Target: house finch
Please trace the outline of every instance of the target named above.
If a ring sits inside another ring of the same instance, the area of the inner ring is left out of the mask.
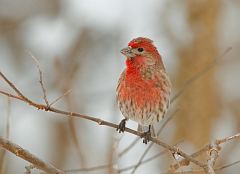
[[[126,56],[126,69],[122,73],[119,80],[117,88],[117,100],[120,110],[125,118],[119,123],[117,130],[120,133],[125,131],[126,120],[130,119],[137,122],[139,126],[142,130],[147,127],[149,129],[142,134],[143,141],[146,145],[152,135],[153,137],[153,124],[160,121],[163,117],[169,105],[170,99],[171,86],[170,81],[167,75],[160,55],[157,49],[154,45],[152,40],[147,38],[139,37],[129,42],[128,47],[122,49],[120,52]]]

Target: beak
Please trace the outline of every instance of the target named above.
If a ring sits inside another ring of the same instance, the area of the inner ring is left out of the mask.
[[[133,57],[136,55],[132,52],[132,48],[130,47],[125,47],[127,48],[123,48],[121,51],[121,53],[129,58]]]

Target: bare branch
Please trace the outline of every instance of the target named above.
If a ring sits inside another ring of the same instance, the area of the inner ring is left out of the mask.
[[[212,148],[211,148],[209,153],[210,159],[207,161],[208,165],[208,174],[215,174],[214,167],[216,161],[218,157],[218,154],[220,149],[216,143],[217,142],[215,142],[211,144]]]
[[[221,139],[216,140],[215,143],[218,146],[224,143],[226,143],[233,140],[238,139],[240,138],[240,133],[236,133],[238,134]],[[189,156],[193,157],[191,158],[195,158],[197,157],[203,153],[209,151],[211,151],[212,147],[212,145],[210,144],[208,144],[206,145],[196,152]],[[186,159],[184,159],[179,162],[180,166],[185,166],[189,165],[189,161]],[[178,164],[174,164],[170,166],[170,171],[176,171],[179,167],[179,165]]]
[[[221,167],[215,168],[214,171],[220,171],[224,169],[228,168],[240,163],[240,160],[236,161],[232,163],[225,165]],[[197,170],[193,171],[189,171],[177,172],[171,173],[174,174],[187,174],[198,173],[202,173],[205,171],[201,170]]]
[[[14,84],[5,77],[3,73],[2,75],[2,73],[0,70],[0,75],[7,84],[17,93],[18,97],[11,94],[9,94],[6,92],[0,92],[3,94],[7,96],[12,97],[16,99],[21,99],[19,100],[25,101],[29,103],[31,101],[27,100],[29,99],[27,98],[16,88]]]
[[[56,103],[61,99],[67,95],[71,92],[72,92],[72,89],[67,90],[63,95],[62,95],[57,98],[49,104],[49,108],[50,107]]]
[[[1,71],[0,72],[0,76],[4,79],[6,83],[8,83],[10,87],[22,97],[22,100],[30,105],[42,110],[49,111],[63,115],[74,117],[76,117],[92,121],[99,124],[100,125],[108,126],[109,127],[116,128],[119,126],[118,125],[101,119],[90,116],[84,115],[77,113],[73,112],[69,112],[51,107],[50,107],[46,105],[36,103],[24,96],[15,86],[12,82],[7,79]],[[149,140],[160,146],[161,146],[169,150],[169,151],[176,152],[183,157],[187,159],[200,167],[205,168],[206,168],[206,164],[204,164],[193,158],[187,154],[175,147],[169,145],[159,140],[158,138],[150,137]],[[130,128],[126,128],[126,132],[133,134],[140,137],[142,136],[142,133],[131,129]]]
[[[90,120],[99,124],[99,125],[103,125],[114,128],[117,128],[117,125],[110,122],[105,121],[98,118],[80,114],[78,113],[68,112],[51,107],[48,102],[45,88],[44,87],[42,77],[42,72],[38,61],[29,51],[29,53],[36,63],[38,68],[40,77],[40,81],[39,81],[43,92],[44,98],[46,105],[36,103],[31,100],[25,96],[17,89],[13,83],[6,78],[0,71],[0,75],[18,95],[18,96],[13,95],[5,92],[4,91],[0,91],[1,94],[18,99],[29,104],[30,105],[42,110],[49,111],[73,117],[78,117],[84,119]],[[209,163],[207,167],[207,165],[194,159],[196,155],[197,156],[205,150],[201,150],[190,156],[186,154],[182,151],[175,147],[169,145],[161,141],[160,141],[156,138],[151,137],[150,140],[154,143],[159,145],[169,150],[174,153],[176,153],[185,158],[182,161],[186,160],[185,161],[184,163],[189,163],[189,161],[193,162],[195,164],[201,167],[206,171],[209,169]],[[174,102],[183,92],[186,87],[197,79],[199,78],[211,69],[217,62],[219,58],[217,58],[210,64],[200,72],[198,73],[187,81],[186,82],[183,87],[171,100],[171,102]],[[142,133],[128,128],[127,127],[126,132],[136,135],[140,137]],[[228,48],[220,58],[222,57],[232,49]],[[146,154],[147,154],[148,150],[146,150],[143,155],[142,159],[138,162],[142,163],[141,162]],[[53,104],[61,98],[60,96],[60,98],[55,100],[52,104]],[[209,150],[211,148],[205,146],[205,148]],[[151,148],[152,143],[149,147]],[[212,161],[215,163],[215,160]],[[136,170],[135,168],[134,171]],[[180,162],[181,165],[181,161]]]
[[[232,136],[227,137],[222,139],[216,140],[217,145],[221,145],[220,144],[228,142],[236,139],[240,138],[240,133],[238,133]]]
[[[237,161],[236,161],[232,163],[225,165],[221,167],[216,168],[215,170],[218,171],[228,168],[240,163],[240,160],[239,160]]]
[[[39,81],[43,94],[43,98],[47,106],[49,106],[49,103],[47,97],[46,90],[43,83],[43,79],[42,75],[43,77],[42,73],[43,74],[41,69],[40,64],[37,58],[34,56],[30,50],[27,50],[27,52],[35,62],[37,66],[39,73]]]
[[[18,99],[18,100],[22,100],[23,101],[22,97],[16,96],[7,92],[3,91],[0,90],[0,93],[11,98]]]
[[[64,172],[58,169],[52,165],[48,163],[45,162],[29,152],[16,144],[15,144],[8,140],[0,137],[0,147],[8,151],[25,160],[29,162],[35,166],[35,167],[44,171],[51,174],[64,174]]]
[[[63,170],[67,173],[85,172],[89,172],[99,170],[103,170],[109,167],[109,166],[113,166],[116,164],[107,164],[105,165],[96,166],[92,167],[84,168],[75,169]],[[142,161],[141,165],[142,165],[151,161],[167,153],[168,151],[169,150],[164,150],[150,157],[145,160]],[[223,167],[218,167],[213,170],[218,171],[219,171],[232,166],[237,164],[240,163],[240,159],[239,161],[234,162],[227,165],[221,166]],[[137,164],[138,166],[138,163],[134,165],[131,165],[127,167],[120,169],[119,168],[119,173],[124,173],[122,172],[128,171],[136,167]],[[185,173],[183,174],[192,173],[202,173],[205,171],[201,170],[196,170],[198,171],[189,171],[177,172],[173,172],[174,174],[178,174]],[[167,174],[170,172],[166,172],[166,174]]]

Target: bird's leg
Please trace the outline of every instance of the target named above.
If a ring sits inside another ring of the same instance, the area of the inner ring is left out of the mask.
[[[126,119],[121,120],[121,121],[118,126],[116,130],[120,133],[125,131],[126,125],[126,121],[129,119],[124,118]]]
[[[143,133],[141,137],[142,139],[143,137],[143,143],[146,144],[147,144],[147,141],[148,143],[151,136],[151,125],[149,125],[149,130],[148,131]]]

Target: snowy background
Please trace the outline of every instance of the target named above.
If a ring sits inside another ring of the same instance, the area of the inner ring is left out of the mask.
[[[0,0],[0,70],[27,96],[35,101],[43,103],[41,88],[38,82],[39,78],[37,67],[27,50],[31,51],[40,62],[49,101],[52,101],[71,88],[71,93],[53,106],[101,118],[116,123],[123,119],[115,103],[115,90],[118,78],[124,67],[124,58],[120,53],[121,48],[125,47],[130,40],[139,36],[149,37],[153,40],[162,56],[164,62],[173,84],[173,95],[180,89],[184,82],[205,67],[214,59],[230,47],[234,48],[220,62],[195,85],[203,87],[196,91],[190,92],[186,97],[182,96],[170,109],[169,115],[177,108],[183,108],[183,113],[179,113],[166,127],[160,137],[162,141],[173,145],[180,140],[184,140],[180,147],[190,153],[214,139],[221,138],[237,133],[240,129],[240,61],[239,57],[240,39],[240,1],[235,0],[209,1],[150,0],[146,1],[128,0],[54,0],[50,1],[42,0]],[[20,145],[34,154],[62,169],[74,169],[116,163],[113,170],[109,168],[84,173],[117,173],[117,170],[137,163],[147,146],[140,141],[126,154],[119,159],[118,154],[134,140],[134,136],[127,134],[117,134],[114,129],[97,126],[95,123],[79,119],[70,119],[56,114],[39,111],[19,101],[11,99],[9,106],[7,97],[0,96],[0,136],[6,137],[7,110],[10,106],[10,140]],[[173,161],[169,153],[139,167],[136,173],[141,174],[148,173],[155,174],[164,173]],[[7,152],[5,159],[4,166],[0,173],[24,173],[25,167],[29,164]],[[239,160],[239,142],[235,142],[224,149],[218,162],[218,166]],[[194,112],[198,112],[193,103],[197,101],[196,106],[201,106],[210,101],[217,99],[217,105],[213,107],[211,102],[207,104],[210,109],[200,109],[207,120],[207,126]],[[196,120],[197,128],[192,130],[191,124],[187,123],[184,112],[189,113],[186,107],[195,110],[188,121]],[[218,173],[236,173],[240,169],[239,164]],[[155,145],[146,157],[157,153],[163,149]],[[9,87],[0,78],[0,90],[11,91]],[[137,125],[133,122],[129,122],[128,126],[136,130]],[[196,141],[186,134],[190,132],[194,133]],[[206,94],[206,99],[196,100]],[[184,126],[187,131],[181,131]],[[35,169],[34,173],[41,173]],[[75,131],[77,142],[74,138]],[[195,7],[197,12],[193,12]],[[128,171],[121,173],[131,173]]]

